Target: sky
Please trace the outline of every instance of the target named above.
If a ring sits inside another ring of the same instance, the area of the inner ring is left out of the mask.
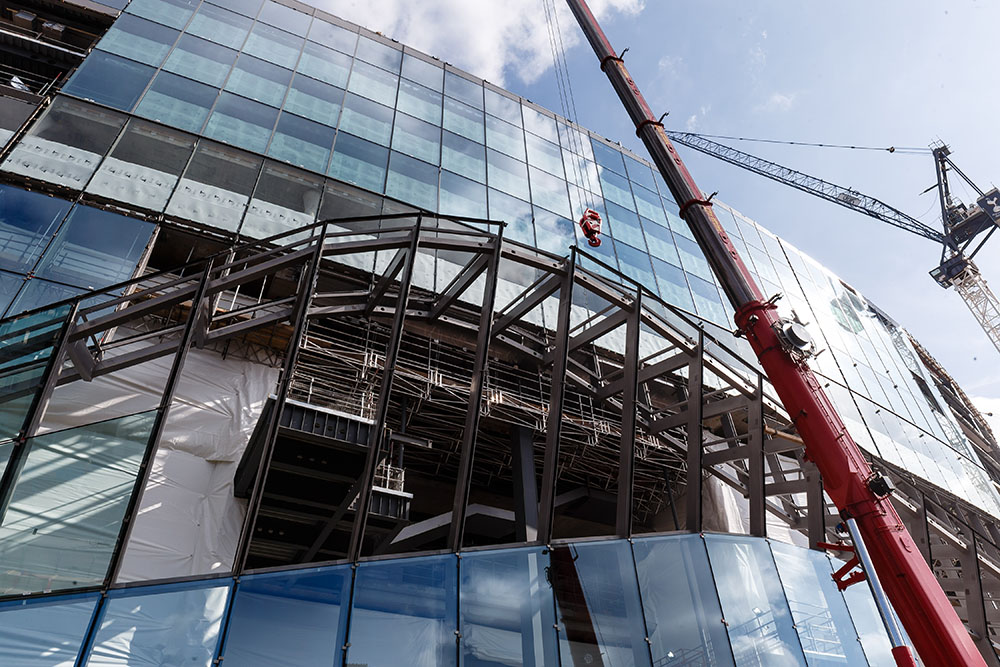
[[[1000,92],[996,85],[996,27],[1000,25],[1000,4],[990,0],[843,2],[838,3],[723,0],[594,0],[590,3],[617,52],[629,47],[625,63],[656,114],[668,111],[667,129],[771,139],[859,145],[924,147],[939,139],[950,145],[954,162],[985,191],[1000,181],[1000,131],[995,121]],[[719,198],[826,265],[910,331],[946,368],[983,411],[994,413],[994,427],[1000,434],[1000,356],[956,292],[940,288],[927,274],[939,262],[940,250],[934,243],[681,146],[678,150],[703,191],[719,191]],[[567,116],[558,94],[542,0],[318,0],[318,6],[421,50]],[[938,229],[940,214],[935,192],[920,194],[936,181],[931,155],[812,148],[750,143],[730,143],[737,148],[880,199]],[[579,124],[646,156],[629,120],[562,0],[554,0]],[[1000,294],[1000,238],[997,234],[975,258],[984,276]],[[974,192],[958,185],[954,191],[967,204],[975,200]]]

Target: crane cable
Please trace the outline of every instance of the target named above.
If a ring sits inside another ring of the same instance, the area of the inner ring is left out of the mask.
[[[844,144],[837,144],[754,138],[724,135],[694,133],[670,130],[682,134],[686,134],[697,137],[763,143],[845,149],[886,152],[903,154],[926,155],[932,152],[929,148],[891,146],[887,147],[863,146]]]

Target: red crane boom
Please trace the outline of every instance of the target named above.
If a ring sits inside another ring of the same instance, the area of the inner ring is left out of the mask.
[[[636,131],[680,206],[680,215],[686,220],[735,309],[735,324],[750,344],[805,443],[806,456],[816,464],[824,480],[824,489],[846,519],[854,519],[869,552],[871,564],[923,662],[929,667],[982,666],[986,664],[890,502],[891,488],[886,479],[873,471],[855,443],[807,363],[798,326],[779,317],[775,304],[766,300],[712,210],[710,200],[701,192],[628,72],[621,58],[616,54],[584,0],[566,0],[636,127]],[[893,648],[897,664],[914,664],[907,646]]]

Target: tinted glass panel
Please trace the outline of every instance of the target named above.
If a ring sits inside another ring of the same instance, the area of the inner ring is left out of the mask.
[[[593,138],[591,142],[596,162],[600,165],[618,173],[624,175],[625,173],[623,158],[620,152]]]
[[[325,172],[333,143],[335,131],[331,128],[284,112],[279,119],[275,132],[268,149],[268,154],[274,157],[321,173]]]
[[[483,88],[481,83],[474,82],[454,73],[449,71],[445,73],[445,80],[444,91],[447,96],[463,102],[478,109],[484,109],[483,92]]]
[[[398,82],[397,76],[367,63],[355,61],[348,86],[349,91],[388,106],[394,106],[396,101],[396,94]]]
[[[523,132],[520,128],[488,115],[486,121],[486,142],[487,146],[523,161],[526,157],[525,148],[525,137]]]
[[[298,71],[308,76],[342,88],[346,87],[349,78],[351,65],[351,58],[345,55],[311,42],[307,42],[304,48],[297,67]]]
[[[397,114],[393,132],[392,145],[393,149],[433,164],[439,164],[441,128],[403,114]]]
[[[257,238],[263,238],[310,224],[315,221],[322,190],[322,178],[282,165],[266,162],[241,228],[241,233]]]
[[[650,190],[655,193],[656,187],[651,170],[649,166],[640,162],[633,157],[623,154],[628,177],[633,183],[637,183]]]
[[[248,17],[255,17],[258,13],[262,4],[262,0],[217,0],[220,4],[225,3],[227,7]]]
[[[215,86],[222,86],[236,58],[236,51],[190,35],[183,35],[162,67],[168,71]]]
[[[614,202],[627,209],[635,212],[635,206],[628,181],[624,177],[605,169],[600,171],[600,180],[605,199]]]
[[[442,98],[440,93],[404,79],[400,83],[397,106],[398,110],[437,125],[441,125],[442,107]]]
[[[708,281],[712,281],[712,273],[707,261],[700,247],[695,242],[680,236],[674,236],[675,243],[681,257],[684,267],[687,271]]]
[[[442,141],[442,167],[484,184],[486,175],[485,149],[482,145],[446,131],[444,131]]]
[[[649,256],[643,251],[626,244],[619,239],[616,247],[621,271],[638,282],[652,289],[656,288],[655,280],[652,272]]]
[[[537,247],[559,255],[567,255],[569,246],[576,243],[574,228],[573,222],[564,217],[535,206],[533,212],[537,243]],[[612,241],[609,237],[599,249],[609,255],[605,259],[614,266],[614,253]]]
[[[444,70],[439,66],[420,59],[408,54],[404,54],[402,64],[402,76],[405,78],[432,89],[438,92],[442,92]]]
[[[259,21],[282,29],[295,34],[305,34],[309,27],[312,19],[308,14],[298,11],[290,7],[273,2],[267,1],[263,6],[258,17]]]
[[[30,271],[69,209],[69,202],[9,186],[0,186],[0,268],[21,272]]]
[[[605,207],[608,217],[610,233],[614,238],[644,249],[645,244],[638,217],[635,213],[617,205],[610,201],[605,201]]]
[[[346,131],[352,134],[383,145],[388,146],[390,141],[393,116],[393,110],[389,108],[348,92],[345,99],[340,127],[341,131]]]
[[[243,47],[243,51],[254,55],[260,58],[287,68],[294,68],[298,60],[305,39],[263,23],[257,23],[253,28]]]
[[[332,127],[337,125],[344,96],[343,90],[303,76],[296,76],[287,94],[284,108],[286,112],[291,112]]]
[[[558,132],[554,118],[527,106],[522,106],[522,112],[524,119],[524,126],[526,130],[551,142],[558,144]]]
[[[350,55],[354,53],[358,37],[356,32],[324,21],[315,17],[309,31],[308,39]]]
[[[99,51],[91,53],[63,88],[63,92],[123,110],[130,110],[142,93],[154,72],[153,68],[110,54]]]
[[[521,107],[519,101],[501,94],[488,88],[485,88],[485,108],[487,113],[502,119],[519,127],[522,126]]]
[[[399,73],[402,54],[400,51],[390,46],[376,41],[365,36],[361,36],[359,39],[356,52],[356,57],[364,61],[375,65],[381,68],[395,73]]]
[[[640,215],[662,225],[668,224],[659,198],[656,194],[641,187],[637,187],[632,189],[635,197],[635,204]]]
[[[237,49],[242,47],[253,21],[246,17],[207,3],[203,3],[187,27],[186,32],[202,37],[215,43]]]
[[[558,146],[529,133],[525,135],[527,149],[528,163],[558,177],[563,178],[562,152]]]
[[[657,279],[660,296],[669,303],[689,311],[694,311],[693,299],[688,285],[686,276],[682,269],[653,257],[652,262]]]
[[[237,229],[260,169],[262,159],[213,142],[201,140],[183,177],[178,184],[166,212],[183,218],[233,231]]]
[[[489,216],[491,220],[503,221],[508,224],[504,231],[504,238],[531,245],[535,245],[535,236],[532,221],[532,212],[530,204],[490,188],[488,192]]]
[[[485,219],[487,215],[486,186],[448,171],[441,171],[440,212],[444,214],[464,217]]]
[[[79,652],[99,598],[97,593],[88,595],[24,601],[0,604],[0,663],[20,667],[50,667],[54,665],[70,665],[74,663]]]
[[[437,210],[438,168],[434,166],[392,151],[390,158],[386,189],[386,194],[429,211]]]
[[[159,24],[129,15],[124,13],[112,26],[98,44],[99,49],[156,67],[160,66],[178,35],[177,31]]]
[[[276,109],[224,92],[221,96],[205,128],[204,135],[256,152],[264,152],[278,114]]]
[[[273,107],[279,107],[284,99],[285,91],[291,79],[292,71],[253,57],[242,55],[237,62],[226,84],[225,89]]]
[[[199,3],[198,0],[132,0],[127,7],[128,12],[180,30],[185,26]]]
[[[389,149],[341,132],[337,136],[329,172],[330,176],[379,193],[384,191]]]
[[[531,192],[532,202],[549,210],[566,217],[570,216],[567,186],[563,180],[530,166]]]
[[[484,142],[484,128],[483,113],[479,110],[446,97],[444,101],[444,109],[443,124],[444,128],[480,143]]]
[[[212,106],[218,96],[218,89],[191,81],[167,72],[161,71],[134,112],[140,116],[193,132],[199,132],[203,126]]]
[[[689,276],[688,281],[693,292],[697,313],[723,326],[727,325],[729,319],[718,290],[714,284],[694,276]]]

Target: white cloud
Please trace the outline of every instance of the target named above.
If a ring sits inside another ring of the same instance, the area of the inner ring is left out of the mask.
[[[683,65],[683,59],[679,56],[664,55],[658,62],[658,70],[661,75],[667,78],[677,78],[680,74],[680,70]]]
[[[468,0],[441,0],[414,2],[410,0],[318,0],[317,6],[341,17],[386,35],[502,86],[512,73],[526,83],[533,83],[552,66],[553,58],[543,7],[537,0],[472,1]],[[635,14],[643,9],[645,0],[591,0],[590,7],[599,20],[617,12]],[[562,45],[567,50],[582,41],[582,35],[566,4],[556,0],[557,20],[561,29]]]
[[[706,117],[711,110],[711,105],[702,105],[697,112],[688,117],[687,121],[685,123],[686,130],[689,132],[694,132],[699,128],[701,120]]]
[[[774,92],[762,103],[756,106],[755,110],[761,112],[786,112],[793,106],[797,97],[796,93],[784,93]]]

